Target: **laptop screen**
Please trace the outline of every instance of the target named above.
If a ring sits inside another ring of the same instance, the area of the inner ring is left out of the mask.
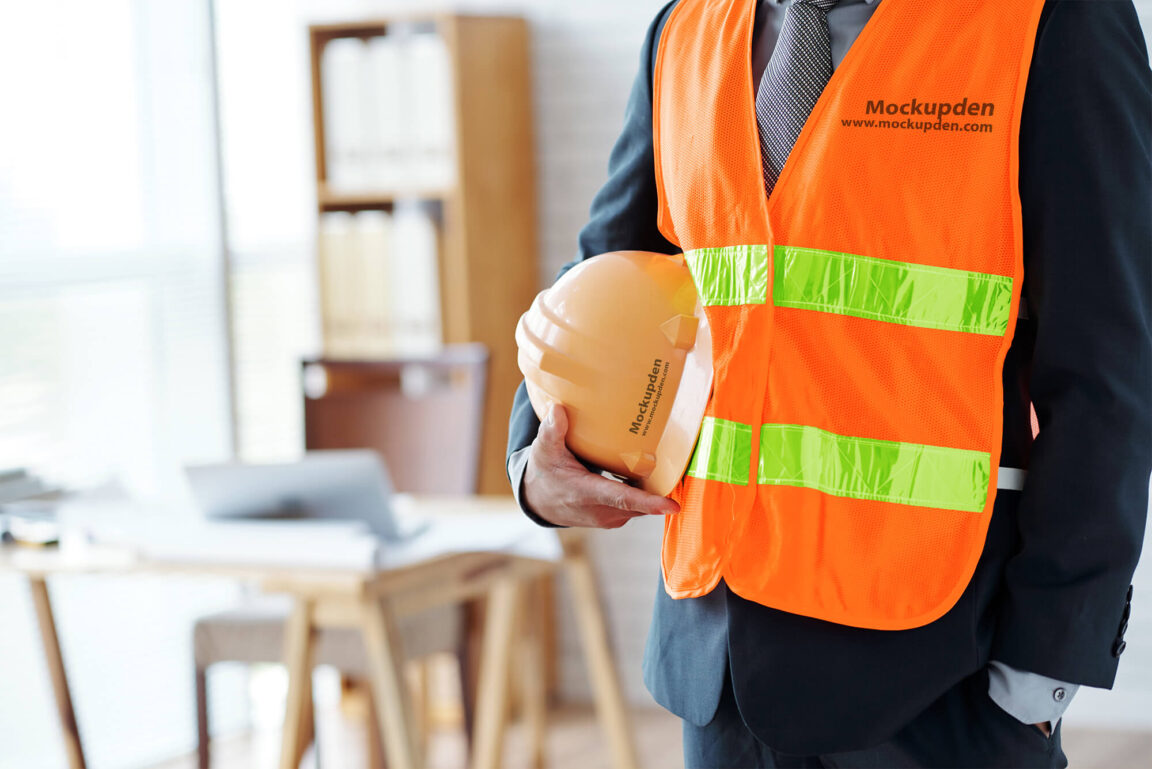
[[[215,519],[348,519],[365,521],[374,533],[382,539],[395,541],[401,538],[392,506],[393,487],[383,459],[372,450],[332,450],[309,452],[298,462],[266,464],[226,463],[186,467],[186,473],[194,499],[205,517]]]

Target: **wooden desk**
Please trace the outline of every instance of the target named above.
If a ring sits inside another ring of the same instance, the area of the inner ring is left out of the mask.
[[[559,562],[520,557],[500,552],[453,553],[390,569],[298,569],[246,564],[215,564],[149,560],[129,552],[94,547],[77,552],[0,547],[0,571],[16,571],[28,578],[70,768],[83,769],[85,761],[46,580],[50,576],[70,574],[187,573],[253,581],[266,591],[290,594],[294,605],[285,632],[285,654],[289,683],[281,752],[281,769],[297,768],[304,749],[305,725],[311,702],[311,663],[316,632],[321,627],[353,627],[362,634],[369,663],[370,681],[388,764],[392,769],[419,769],[422,765],[421,746],[415,735],[412,710],[402,672],[402,650],[397,636],[396,617],[438,605],[487,596],[488,608],[483,641],[472,764],[477,769],[496,769],[501,765],[509,682],[525,583],[543,575],[563,570],[571,581],[584,653],[593,684],[598,714],[610,744],[617,769],[631,769],[638,764],[630,721],[612,656],[584,536],[580,532],[560,531],[564,557]],[[417,512],[435,518],[481,512],[521,515],[512,500],[502,497],[424,497],[414,500]],[[543,675],[538,649],[527,643],[517,668],[528,667],[525,698],[537,764],[543,760],[544,700],[539,685]]]

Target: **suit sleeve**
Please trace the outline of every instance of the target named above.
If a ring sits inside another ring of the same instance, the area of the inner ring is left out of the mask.
[[[1143,542],[1152,454],[1152,228],[1149,213],[1152,208],[1152,77],[1142,35],[1132,2],[1060,2],[1051,4],[1029,76],[1021,128],[1020,189],[1023,209],[1026,297],[1036,333],[1029,391],[1040,425],[1018,511],[1019,547],[1008,563],[993,658],[1018,669],[1078,684],[1110,688],[1115,678],[1131,594],[1129,585]]]
[[[655,177],[652,126],[652,102],[653,68],[659,37],[674,2],[664,7],[648,29],[641,53],[641,66],[632,88],[626,110],[623,129],[610,154],[607,180],[594,198],[588,222],[579,234],[577,258],[563,267],[558,277],[580,261],[605,252],[620,250],[643,250],[673,254],[679,250],[666,240],[657,228],[658,202]],[[526,449],[536,437],[539,425],[522,382],[515,394],[510,419],[506,467],[512,487],[523,510],[536,522],[547,525],[530,511],[522,501],[520,490],[526,463]]]

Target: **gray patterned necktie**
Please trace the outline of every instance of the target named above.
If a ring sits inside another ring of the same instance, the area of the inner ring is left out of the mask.
[[[758,87],[756,99],[756,108],[764,176],[767,192],[771,194],[781,171],[806,121],[832,74],[830,36],[826,12],[839,0],[797,0],[787,9],[778,40]]]

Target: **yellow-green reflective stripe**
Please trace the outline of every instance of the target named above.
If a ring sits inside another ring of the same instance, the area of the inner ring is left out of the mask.
[[[753,430],[750,425],[709,417],[705,417],[695,451],[686,474],[701,479],[741,485],[749,483]]]
[[[765,424],[761,427],[758,478],[759,484],[798,486],[817,490],[835,496],[979,513],[983,509],[990,482],[990,455],[984,452],[838,435],[815,427],[798,425]]]
[[[912,326],[1002,336],[1007,331],[1013,286],[1011,277],[901,262],[810,248],[776,246],[774,250],[773,302],[775,306],[815,310]]]
[[[723,305],[764,304],[767,300],[768,278],[768,247],[764,245],[743,245],[689,250],[684,253],[702,302],[706,306]]]

